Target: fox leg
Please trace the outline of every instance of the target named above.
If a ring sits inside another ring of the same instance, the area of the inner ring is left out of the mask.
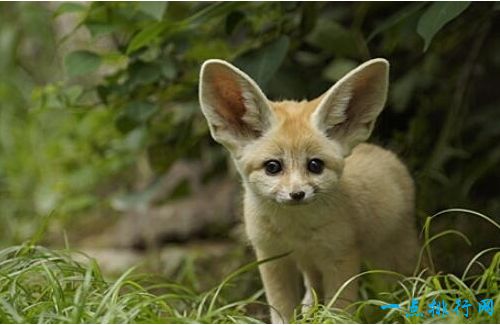
[[[358,254],[352,253],[345,260],[327,261],[323,266],[322,270],[323,284],[325,304],[328,304],[345,282],[360,272],[360,258]],[[356,301],[358,297],[358,279],[355,279],[344,288],[333,306],[339,308],[345,308],[351,303]]]
[[[304,283],[305,293],[304,297],[302,301],[302,311],[305,311],[314,304],[314,293],[321,302],[323,294],[322,281],[321,273],[319,271],[310,269],[312,270],[307,270],[303,272],[304,276]]]
[[[259,270],[263,283],[267,300],[271,308],[271,317],[272,323],[288,323],[293,315],[294,309],[299,305],[301,297],[301,274],[295,263],[288,255],[259,265]],[[260,260],[274,256],[257,250],[257,256]]]

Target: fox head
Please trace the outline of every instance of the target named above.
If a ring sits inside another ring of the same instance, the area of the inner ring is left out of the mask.
[[[259,197],[280,204],[300,204],[312,202],[321,197],[321,193],[329,193],[334,190],[342,174],[345,159],[356,145],[368,139],[373,129],[376,118],[382,110],[387,97],[389,63],[382,58],[368,61],[351,71],[322,95],[311,101],[289,101],[273,102],[268,100],[256,83],[247,75],[227,62],[220,60],[208,60],[202,66],[200,75],[199,96],[202,111],[207,120],[212,137],[228,149],[243,179],[245,187]]]

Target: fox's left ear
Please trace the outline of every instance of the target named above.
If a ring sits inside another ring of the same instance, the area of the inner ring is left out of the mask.
[[[320,103],[312,115],[312,122],[329,137],[338,141],[342,145],[345,156],[349,155],[353,148],[358,144],[368,139],[373,129],[376,119],[382,110],[386,101],[388,86],[389,64],[386,59],[373,59],[361,65],[347,74],[325,93],[321,97]]]

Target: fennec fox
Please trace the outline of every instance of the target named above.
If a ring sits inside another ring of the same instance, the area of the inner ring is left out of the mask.
[[[370,266],[410,273],[415,265],[418,247],[414,213],[414,185],[407,170],[394,154],[377,146],[361,143],[367,140],[386,101],[389,63],[383,59],[372,59],[351,71],[321,96],[311,101],[269,101],[254,81],[239,69],[222,60],[207,60],[201,68],[199,96],[202,111],[206,118],[213,138],[228,149],[243,180],[244,191],[244,218],[246,231],[259,260],[288,253],[283,257],[260,265],[260,271],[271,312],[272,323],[288,322],[295,308],[301,303],[303,287],[306,291],[303,304],[311,303],[312,289],[324,301],[328,302],[344,282],[359,272],[362,260],[367,260]],[[342,293],[336,306],[342,307],[357,299],[357,285],[353,282]]]

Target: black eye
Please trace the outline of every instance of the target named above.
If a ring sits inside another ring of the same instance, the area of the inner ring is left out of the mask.
[[[324,168],[324,163],[322,160],[318,159],[313,159],[309,160],[307,167],[309,171],[313,173],[318,174],[322,173],[322,172]]]
[[[264,163],[265,169],[267,174],[270,175],[274,175],[278,173],[282,170],[282,167],[280,162],[276,160],[269,160]]]

